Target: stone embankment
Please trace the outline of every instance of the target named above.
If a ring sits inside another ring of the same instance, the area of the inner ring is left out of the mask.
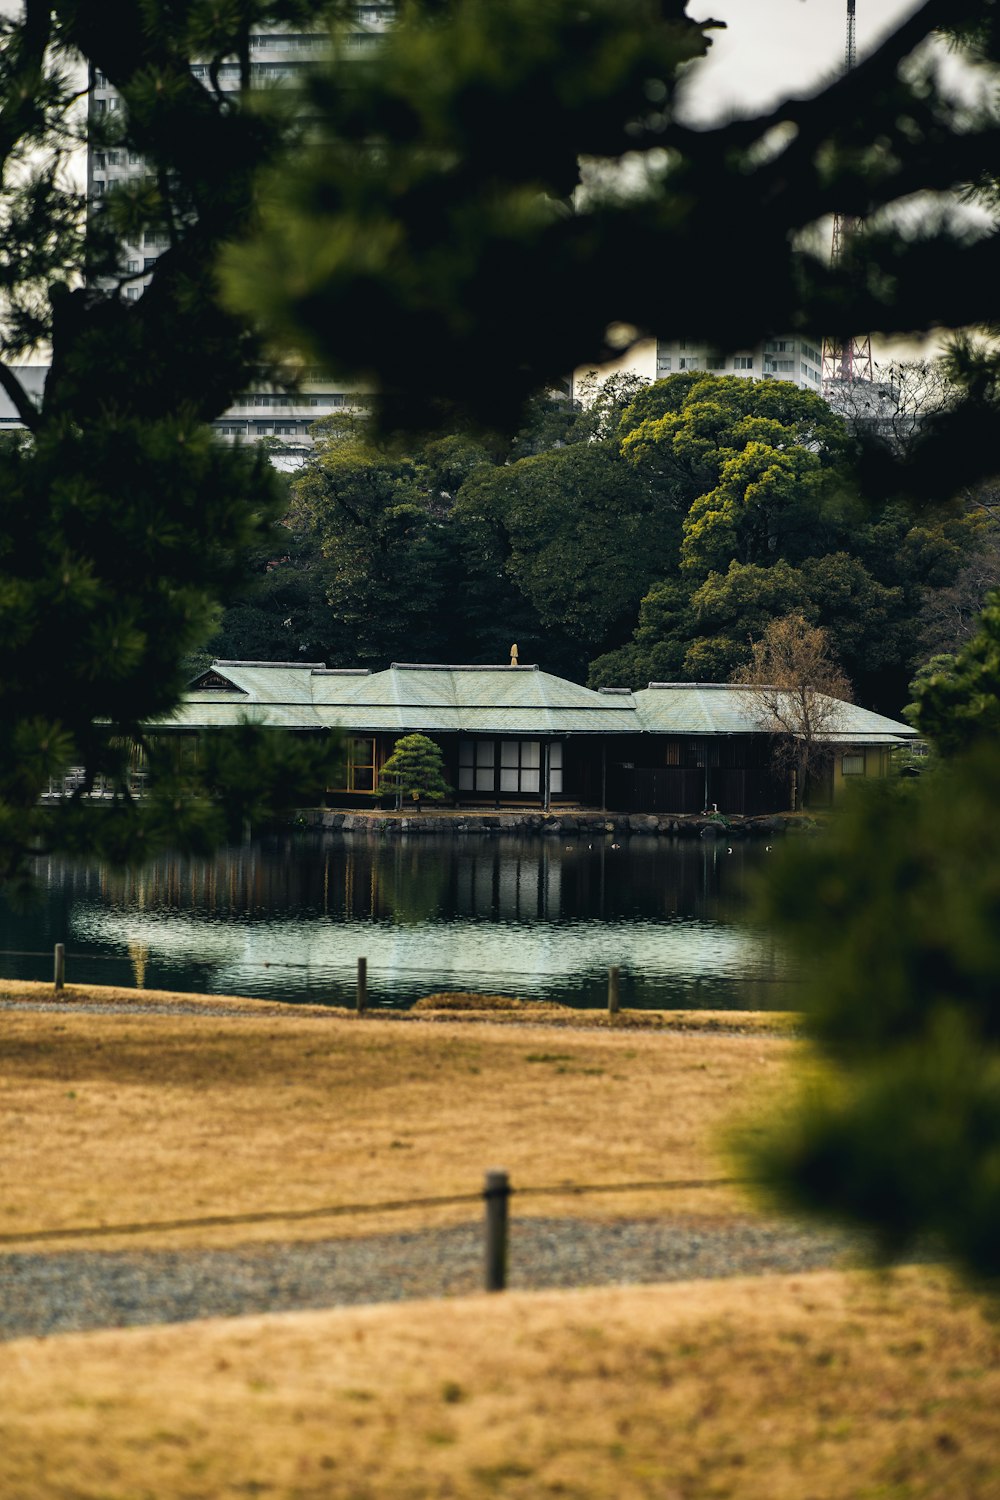
[[[431,834],[519,834],[607,836],[659,836],[712,839],[772,838],[788,832],[813,830],[817,825],[814,819],[792,814],[745,817],[736,815],[716,818],[697,815],[633,814],[582,811],[541,813],[529,811],[464,812],[429,810],[422,812],[357,812],[306,808],[297,815],[298,824],[322,829],[390,835]]]

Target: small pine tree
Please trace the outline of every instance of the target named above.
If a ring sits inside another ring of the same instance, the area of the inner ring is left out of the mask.
[[[434,741],[419,732],[401,737],[397,742],[392,754],[382,767],[375,795],[395,794],[399,806],[404,797],[416,802],[418,808],[423,799],[441,801],[452,791],[445,778],[442,751]]]

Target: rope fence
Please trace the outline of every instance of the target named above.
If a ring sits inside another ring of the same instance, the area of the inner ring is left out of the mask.
[[[557,1197],[634,1192],[665,1192],[743,1186],[747,1179],[731,1178],[658,1180],[624,1183],[536,1185],[514,1188],[505,1169],[493,1168],[486,1171],[482,1191],[476,1192],[358,1204],[327,1205],[310,1209],[261,1210],[254,1212],[180,1219],[42,1229],[0,1233],[0,1245],[26,1245],[197,1229],[235,1227],[274,1223],[296,1223],[327,1219],[484,1203],[484,1284],[486,1291],[500,1291],[506,1287],[509,1256],[510,1201],[512,1197]]]
[[[801,979],[793,975],[738,975],[720,974],[704,978],[696,976],[683,982],[693,985],[717,983],[722,984],[765,984],[770,985],[789,984],[794,985],[801,984]],[[317,968],[315,963],[280,960],[234,958],[224,959],[225,968],[307,971]],[[64,953],[65,959],[83,963],[133,963],[133,958],[128,954],[90,953]],[[14,957],[46,960],[52,957],[50,950],[16,950],[0,949],[0,957]],[[435,968],[393,964],[394,971],[408,974],[439,974]],[[221,961],[213,958],[190,958],[185,961],[194,965],[210,965]],[[531,977],[528,972],[506,969],[515,977]]]
[[[80,963],[99,962],[132,962],[131,955],[93,954],[66,954],[65,944],[55,944],[53,955],[53,992],[58,996],[65,988],[67,959]],[[704,985],[710,992],[713,985],[745,984],[770,985],[778,983],[798,983],[793,979],[752,976],[713,976],[706,980],[696,976],[693,980],[677,981],[687,989],[693,989],[696,1005]],[[356,960],[355,1013],[361,1015],[370,1009],[367,958],[362,956]],[[621,1014],[621,968],[612,965],[607,971],[607,1014],[613,1018]],[[226,964],[231,968],[248,968],[257,966],[268,969],[311,970],[314,965],[260,960],[235,960]],[[0,957],[14,957],[48,959],[48,953],[22,950],[0,950]],[[393,965],[395,975],[425,973],[434,974],[440,984],[439,971],[403,968]],[[509,979],[530,978],[535,976],[520,976],[505,970]],[[376,1001],[379,1006],[392,1002]]]

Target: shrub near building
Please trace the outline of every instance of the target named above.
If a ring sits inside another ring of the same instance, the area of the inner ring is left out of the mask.
[[[445,778],[442,751],[433,740],[420,733],[413,733],[398,739],[392,754],[382,767],[375,795],[393,794],[399,807],[404,798],[415,802],[419,810],[422,800],[441,801],[452,792]]]

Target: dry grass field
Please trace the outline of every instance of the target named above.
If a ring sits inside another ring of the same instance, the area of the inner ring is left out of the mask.
[[[994,1500],[1000,1492],[996,1413],[1000,1408],[1000,1359],[996,1323],[937,1272],[908,1270],[883,1282],[859,1271],[560,1293],[527,1293],[20,1341],[6,1346],[0,1370],[0,1494],[10,1500],[217,1500],[249,1496],[280,1500],[537,1500],[542,1497],[607,1500]]]
[[[552,1187],[730,1175],[716,1153],[717,1131],[733,1111],[770,1092],[799,1043],[749,1027],[746,1034],[582,1029],[442,1019],[406,1022],[264,1005],[252,1014],[130,1014],[128,1003],[110,1016],[80,1013],[70,1000],[58,1013],[2,1012],[0,1033],[0,1245],[9,1248],[32,1231],[262,1213],[478,1192],[487,1166],[506,1166],[516,1187]],[[188,1245],[368,1232],[474,1217],[475,1204],[448,1210],[163,1231],[141,1237],[142,1245]],[[674,1212],[726,1216],[749,1209],[739,1189],[724,1187],[678,1192],[524,1198],[517,1213],[658,1214]],[[104,1246],[141,1242],[104,1237]]]

